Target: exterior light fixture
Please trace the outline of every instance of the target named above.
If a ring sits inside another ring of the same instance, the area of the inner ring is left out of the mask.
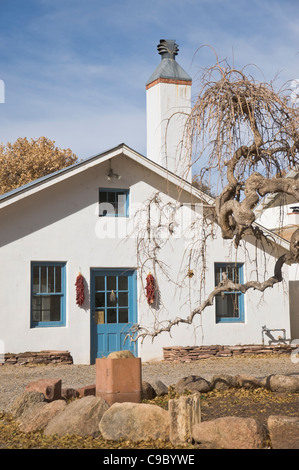
[[[117,179],[119,180],[121,179],[121,175],[119,175],[113,172],[113,169],[111,167],[111,160],[109,160],[109,169],[107,173],[107,180],[109,181],[113,179]]]

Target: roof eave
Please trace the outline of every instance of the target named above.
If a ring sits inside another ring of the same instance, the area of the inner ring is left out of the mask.
[[[194,196],[199,198],[208,204],[214,204],[214,199],[195,187],[187,181],[168,171],[164,168],[123,143],[111,149],[87,158],[67,167],[45,176],[0,196],[0,209],[21,199],[37,192],[53,184],[60,182],[69,177],[79,173],[93,166],[106,161],[122,153],[127,156],[138,162],[150,170],[155,172],[172,183],[194,194]]]

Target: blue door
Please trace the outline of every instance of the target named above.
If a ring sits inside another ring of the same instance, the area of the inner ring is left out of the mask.
[[[136,272],[133,270],[120,270],[122,269],[111,270],[91,269],[91,287],[90,291],[91,299],[91,363],[94,363],[96,358],[105,357],[111,352],[122,350],[129,350],[137,357],[137,344],[131,341],[125,336],[130,333],[130,329],[137,321],[137,291]]]

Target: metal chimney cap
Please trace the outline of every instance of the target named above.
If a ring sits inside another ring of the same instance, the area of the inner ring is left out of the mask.
[[[175,56],[177,55],[179,50],[178,46],[175,41],[176,40],[169,40],[161,39],[160,42],[157,47],[158,51],[158,52],[161,56],[161,59],[171,59],[175,60]]]
[[[175,57],[178,53],[179,49],[177,44],[176,44],[175,40],[169,40],[161,39],[160,43],[157,47],[159,53],[162,59],[154,72],[150,77],[146,83],[146,87],[156,80],[161,79],[168,79],[178,81],[183,81],[192,82],[191,78],[184,70],[175,59]]]

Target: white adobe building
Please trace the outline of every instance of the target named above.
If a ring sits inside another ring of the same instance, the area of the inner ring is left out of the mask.
[[[203,268],[200,257],[193,257],[190,264],[186,254],[195,237],[200,239],[201,213],[202,207],[213,203],[212,199],[191,184],[191,172],[177,148],[181,141],[184,119],[175,112],[191,110],[191,79],[175,60],[178,49],[174,41],[161,40],[158,49],[162,57],[158,67],[146,84],[147,110],[147,158],[123,144],[0,196],[0,340],[4,352],[17,353],[28,351],[57,350],[69,350],[76,364],[89,364],[115,350],[130,349],[144,361],[162,359],[164,346],[179,346],[225,344],[261,344],[263,326],[274,329],[285,329],[288,341],[294,338],[291,327],[297,332],[290,310],[288,293],[282,284],[266,291],[262,298],[259,292],[228,293],[196,318],[193,324],[176,327],[170,333],[159,334],[152,343],[149,337],[143,342],[131,342],[126,336],[132,324],[138,323],[151,328],[171,318],[188,316],[190,312],[214,287],[224,272],[248,281],[256,276],[256,266],[260,268],[259,276],[263,277],[265,260],[268,260],[268,273],[273,271],[275,261],[279,255],[288,249],[290,243],[280,237],[274,237],[271,247],[266,246],[266,252],[249,239],[237,251],[221,238],[220,230],[215,226],[214,238],[208,239],[204,291],[200,298]],[[155,197],[171,210],[172,231],[167,230],[167,237],[160,234],[159,256],[168,270],[168,277],[158,267],[154,272],[152,260],[142,263],[139,247],[144,238],[148,220],[142,212],[148,201]],[[156,301],[149,306],[145,293],[145,277],[150,270],[155,274]],[[77,305],[75,283],[79,273],[83,274],[85,299],[82,305]],[[167,142],[165,136],[167,118],[174,113],[175,117],[167,129]],[[189,228],[192,222],[198,224],[193,232]]]
[[[264,198],[256,209],[256,221],[275,235],[288,242],[290,241],[292,235],[297,229],[299,225],[299,202],[289,195],[282,195],[280,192],[275,194],[268,195]],[[293,340],[299,338],[299,311],[298,307],[299,303],[299,268],[298,264],[292,264],[288,269],[288,287],[290,307],[290,328]],[[298,179],[299,175],[298,171],[292,169],[286,176],[290,178]]]

